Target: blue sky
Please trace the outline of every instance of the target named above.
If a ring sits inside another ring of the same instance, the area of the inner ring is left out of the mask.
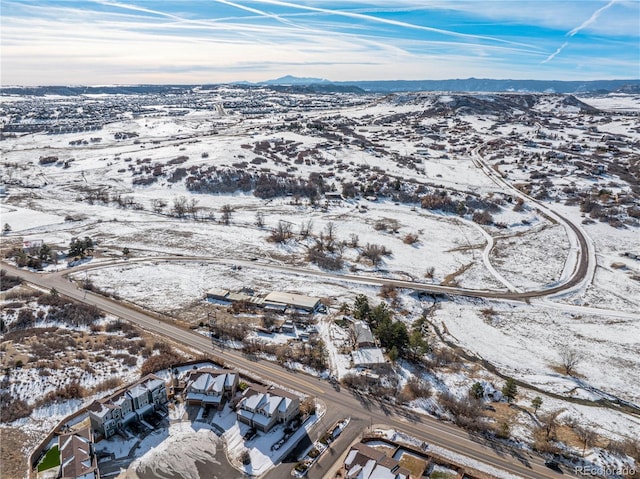
[[[526,0],[373,0],[367,1],[287,0],[1,0],[1,80],[3,85],[182,83],[187,84],[265,80],[289,74],[340,80],[363,80],[485,78],[585,80],[620,78],[640,78],[640,0]]]

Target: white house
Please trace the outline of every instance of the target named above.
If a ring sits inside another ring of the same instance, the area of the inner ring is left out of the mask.
[[[278,388],[260,386],[254,385],[246,390],[243,398],[238,404],[236,412],[239,420],[255,428],[265,432],[269,430],[278,422],[286,424],[294,418],[299,412],[300,401],[298,396]]]
[[[210,368],[204,368],[188,371],[184,396],[187,404],[204,405],[212,405],[221,410],[225,399],[232,399],[236,392],[239,382],[239,377],[238,373],[234,371]]]

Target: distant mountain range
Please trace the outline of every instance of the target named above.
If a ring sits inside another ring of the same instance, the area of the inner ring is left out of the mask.
[[[296,77],[288,75],[280,78],[258,83],[263,85],[280,86],[305,86],[313,89],[320,84],[325,91],[330,84],[339,87],[349,86],[358,88],[366,92],[389,93],[396,92],[423,91],[481,92],[527,92],[550,93],[605,93],[617,91],[628,93],[640,93],[640,79],[630,80],[561,81],[551,80],[541,80],[479,79],[475,78],[463,79],[433,80],[399,80],[331,82],[325,79]]]
[[[640,94],[640,79],[615,80],[574,81],[538,80],[482,79],[418,80],[349,81],[335,82],[319,78],[297,77],[289,75],[283,77],[256,83],[238,82],[233,84],[241,88],[265,87],[280,91],[306,93],[384,93],[424,91],[475,92],[520,92],[524,93],[603,94],[612,92]],[[193,89],[199,85],[111,85],[109,86],[49,86],[27,87],[16,86],[0,87],[1,95],[13,94],[22,95],[62,95],[67,96],[87,94],[131,94],[152,93],[156,94],[171,93],[179,94]],[[216,88],[217,84],[200,85],[202,89]]]

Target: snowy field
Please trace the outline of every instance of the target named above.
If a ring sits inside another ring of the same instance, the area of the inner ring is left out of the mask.
[[[183,311],[201,302],[208,289],[288,291],[329,299],[331,313],[361,292],[378,301],[379,288],[267,269],[264,265],[322,270],[306,257],[332,226],[342,265],[336,272],[503,291],[542,290],[566,277],[575,245],[566,228],[550,219],[528,200],[516,209],[516,195],[478,169],[477,158],[480,152],[494,170],[585,230],[593,267],[584,283],[567,293],[523,303],[453,299],[442,301],[433,319],[457,345],[492,363],[497,369],[550,393],[594,401],[609,394],[639,404],[640,394],[636,379],[640,374],[640,270],[639,227],[633,208],[640,207],[631,179],[623,171],[632,165],[640,135],[637,94],[580,98],[603,112],[584,112],[558,95],[541,95],[530,111],[505,106],[500,95],[480,95],[474,99],[503,110],[475,111],[462,95],[433,94],[356,100],[352,106],[285,111],[263,116],[216,109],[193,110],[182,116],[171,116],[164,105],[154,105],[143,115],[130,112],[97,131],[50,135],[43,132],[2,139],[0,173],[6,191],[0,202],[1,221],[7,241],[42,240],[56,249],[66,250],[72,237],[90,236],[97,245],[92,265],[130,250],[131,262],[75,274],[77,280],[91,279],[96,287],[154,311]],[[294,193],[258,198],[250,190],[209,193],[190,189],[189,184],[213,177],[227,171],[239,182],[242,172],[299,180],[306,187],[320,177],[325,192],[312,200]],[[342,378],[350,369],[349,357],[338,349],[348,338],[328,317],[319,317],[318,328],[327,345],[332,372]],[[631,435],[639,435],[635,422],[619,416],[599,420],[596,411],[557,403],[607,435],[615,432],[612,424]],[[48,392],[53,386],[27,369],[19,372],[11,393],[21,398]],[[398,317],[410,325],[430,303],[405,290],[399,294]],[[574,377],[560,372],[560,351],[567,346],[582,353]],[[458,396],[468,391],[470,376],[461,373],[437,378]],[[619,220],[592,219],[580,207],[585,198],[598,202]],[[168,255],[200,256],[208,261],[137,263],[135,259]],[[361,257],[366,244],[384,245],[390,252],[377,265]],[[212,101],[244,101],[243,92],[232,89],[210,93]],[[281,221],[291,226],[292,236],[281,244],[268,239]],[[203,429],[175,435],[185,441],[216,441]],[[490,222],[481,225],[466,208],[475,203],[475,211],[491,210]],[[74,405],[34,412],[34,418],[56,417]],[[446,198],[443,209],[421,207],[427,193],[432,200]],[[181,199],[194,210],[178,215],[173,208]],[[195,449],[190,462],[214,460]],[[232,268],[233,260],[254,261],[249,267]],[[222,221],[225,204],[233,209],[227,225]],[[355,193],[336,200],[335,194],[351,187]],[[310,226],[310,236],[301,238],[303,222]],[[90,383],[93,379],[79,371],[69,371]]]

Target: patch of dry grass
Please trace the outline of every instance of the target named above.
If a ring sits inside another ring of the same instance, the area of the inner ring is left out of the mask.
[[[422,476],[426,468],[426,461],[411,454],[406,453],[401,456],[399,462],[401,467],[403,467],[409,470],[412,477],[418,478]]]
[[[0,455],[3,459],[0,462],[0,476],[4,479],[22,479],[27,477],[27,458],[23,450],[33,447],[36,442],[34,438],[17,428],[10,428],[2,427],[0,430]]]

